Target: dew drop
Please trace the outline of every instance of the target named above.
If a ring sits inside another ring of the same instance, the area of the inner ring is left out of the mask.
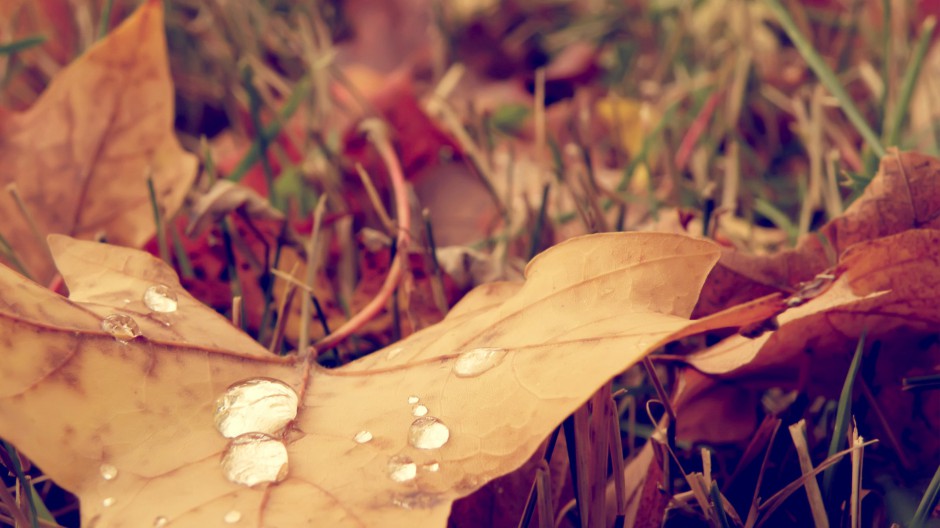
[[[409,430],[409,443],[413,446],[420,449],[437,449],[441,447],[449,440],[450,432],[448,427],[436,417],[430,416],[424,416],[415,420],[412,424]]]
[[[110,314],[103,319],[101,323],[101,328],[112,336],[118,341],[122,343],[126,343],[141,335],[139,327],[137,323],[132,317],[122,314]]]
[[[430,462],[423,465],[422,468],[429,472],[433,472],[434,473],[438,472],[440,468],[440,464],[437,462]]]
[[[102,500],[102,506],[106,508],[113,506],[117,500],[113,497],[106,497],[106,498]]]
[[[163,516],[158,516],[160,517],[155,518],[153,525],[154,528],[161,528],[165,526],[169,523],[169,519],[167,517]]]
[[[362,430],[357,433],[354,437],[355,442],[360,444],[364,444],[370,442],[373,438],[373,434],[366,430]]]
[[[118,475],[118,469],[114,466],[110,464],[102,464],[99,469],[100,474],[104,480],[109,481],[115,479]]]
[[[421,417],[427,415],[428,409],[424,404],[418,404],[413,407],[412,412],[413,416],[417,417]]]
[[[417,473],[417,466],[410,457],[397,455],[391,457],[388,462],[388,472],[389,476],[393,481],[402,483],[410,481],[414,479]]]
[[[274,379],[258,378],[245,381],[232,385],[217,402],[214,418],[216,428],[224,437],[233,438],[246,433],[262,433],[273,434],[284,428],[297,415],[298,397],[295,391],[283,382]]]
[[[221,465],[223,473],[227,479],[234,483],[251,487],[261,483],[276,482],[282,481],[288,471],[288,456],[285,444],[281,441],[269,435],[261,433],[248,433],[237,437],[230,442],[223,455]]]
[[[454,372],[456,376],[465,378],[478,376],[500,364],[507,355],[507,351],[501,348],[495,348],[486,347],[482,348],[477,348],[460,354],[457,359],[454,366]]]
[[[242,515],[239,511],[235,510],[230,510],[232,511],[227,512],[223,518],[224,522],[228,524],[234,524],[240,522]]]
[[[402,352],[404,351],[404,348],[399,346],[400,347],[395,347],[389,350],[386,357],[386,360],[392,360]]]
[[[178,298],[176,293],[168,286],[161,284],[148,287],[143,294],[143,301],[146,307],[153,312],[164,313],[172,313],[176,311],[178,307]]]
[[[419,397],[415,395],[410,395],[407,400],[409,404],[415,404],[419,402]]]

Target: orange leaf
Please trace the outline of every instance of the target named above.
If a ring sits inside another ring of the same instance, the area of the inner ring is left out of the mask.
[[[196,175],[197,159],[181,149],[173,133],[173,90],[167,62],[162,2],[150,0],[119,27],[56,76],[37,102],[26,112],[6,115],[0,122],[0,157],[3,161],[0,184],[15,184],[40,233],[60,233],[86,239],[104,235],[110,242],[137,247],[142,245],[156,232],[146,179],[152,176],[161,213],[167,218],[176,212]],[[2,232],[28,270],[40,281],[47,281],[54,271],[44,244],[40,242],[10,196],[4,191],[0,197],[0,209],[5,219]]]

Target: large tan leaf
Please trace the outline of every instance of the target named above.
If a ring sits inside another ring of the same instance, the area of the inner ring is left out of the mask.
[[[164,264],[143,252],[55,236],[49,241],[73,299],[60,298],[8,270],[0,268],[0,335],[6,336],[0,347],[0,435],[14,442],[55,480],[80,496],[85,525],[149,527],[163,517],[174,526],[214,526],[237,511],[244,526],[444,526],[453,501],[522,466],[550,431],[603,384],[658,344],[709,325],[686,320],[718,252],[712,243],[676,235],[634,233],[598,235],[568,241],[537,257],[529,267],[525,284],[497,283],[475,288],[442,322],[371,356],[332,371],[308,367],[300,359],[275,357],[186,294]],[[214,401],[233,383],[257,377],[280,379],[301,394],[298,418],[278,437],[286,443],[290,469],[281,483],[248,488],[226,480],[219,463],[228,442],[213,426]],[[409,429],[414,421],[412,395],[449,429],[449,440],[439,449],[420,449],[409,444]],[[481,347],[498,347],[502,360],[477,376],[459,377],[454,372],[460,354]],[[180,295],[178,311],[153,317],[140,300],[144,290],[156,283],[166,284]],[[100,329],[101,319],[110,314],[130,315],[139,323],[143,336],[122,344]],[[389,459],[401,455],[414,460],[416,477],[403,483],[389,479]],[[374,439],[360,445],[353,439],[359,431],[369,431]]]
[[[181,149],[173,133],[173,89],[168,68],[163,20],[163,4],[158,0],[148,0],[134,15],[57,75],[31,109],[19,114],[4,114],[0,120],[0,187],[14,183],[41,233],[60,233],[87,239],[103,234],[111,243],[140,247],[155,231],[147,184],[148,175],[153,177],[157,200],[165,216],[171,215],[178,209],[196,174],[197,159]],[[0,193],[0,208],[5,222],[0,231],[13,246],[19,258],[38,280],[46,281],[54,271],[47,253],[6,190]]]

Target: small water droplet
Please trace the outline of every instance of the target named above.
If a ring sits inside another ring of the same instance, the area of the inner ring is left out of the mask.
[[[117,500],[113,497],[106,497],[106,498],[102,500],[102,506],[106,508],[113,506]]]
[[[390,458],[388,462],[388,472],[389,476],[393,481],[402,483],[410,481],[414,479],[417,473],[417,466],[410,457],[399,455],[395,455]]]
[[[483,347],[485,348],[477,348],[460,354],[457,359],[454,366],[454,372],[456,376],[465,378],[478,376],[500,364],[507,355],[507,351],[501,348]]]
[[[153,524],[154,528],[161,528],[165,526],[169,523],[169,519],[164,516],[160,516],[156,518],[155,519]]]
[[[428,409],[424,404],[418,404],[413,407],[412,412],[413,416],[417,417],[421,417],[427,415]]]
[[[430,416],[424,416],[415,420],[412,424],[409,430],[409,443],[413,446],[420,449],[436,449],[441,447],[449,440],[450,432],[448,427],[436,417]]]
[[[428,509],[432,508],[439,503],[441,499],[439,495],[431,494],[420,492],[415,492],[404,495],[399,495],[393,496],[392,501],[394,505],[404,509],[412,510],[417,509]]]
[[[104,480],[109,481],[115,479],[118,475],[118,469],[114,466],[110,464],[102,464],[99,469],[101,475]]]
[[[373,434],[370,432],[365,430],[361,430],[355,435],[354,439],[357,443],[362,444],[370,442],[373,438]]]
[[[164,313],[172,313],[176,311],[178,307],[178,295],[168,286],[161,284],[148,287],[143,294],[143,301],[146,307],[153,312]]]
[[[136,321],[130,316],[123,314],[110,314],[103,319],[101,323],[101,328],[106,332],[113,336],[116,340],[122,343],[126,343],[141,335],[139,327]]]
[[[288,456],[285,444],[281,441],[269,435],[261,433],[248,433],[237,437],[230,442],[223,456],[221,463],[223,473],[227,479],[235,483],[251,487],[261,483],[276,482],[282,481],[288,471]]]
[[[428,463],[427,463],[422,466],[426,471],[431,472],[438,472],[440,468],[440,464],[437,462],[430,462]]]
[[[273,434],[284,428],[297,415],[298,396],[291,387],[278,380],[263,378],[258,378],[241,382],[231,386],[217,402],[214,420],[217,428],[224,437],[233,438],[246,433],[262,433]]]
[[[234,510],[230,510],[232,511],[227,512],[223,518],[224,522],[228,524],[234,524],[240,522],[242,515],[240,511]]]
[[[408,403],[411,404],[415,404],[419,402],[419,397],[415,395],[412,395],[408,397]]]
[[[386,360],[392,360],[402,352],[404,351],[404,347],[396,347],[389,350],[386,357]]]
[[[607,296],[613,293],[614,293],[615,290],[612,288],[606,288],[600,291],[601,296]]]

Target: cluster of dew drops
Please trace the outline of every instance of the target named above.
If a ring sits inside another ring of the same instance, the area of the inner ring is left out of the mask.
[[[277,436],[297,416],[299,400],[297,393],[288,385],[276,379],[254,378],[234,384],[217,400],[213,419],[216,428],[229,442],[220,461],[223,475],[231,482],[250,487],[265,483],[281,482],[288,474],[288,455],[285,443]],[[450,440],[450,429],[438,418],[431,415],[418,396],[412,395],[407,398],[414,419],[408,431],[408,443],[419,450],[437,450]],[[501,348],[476,348],[458,355],[453,368],[454,375],[460,378],[476,377],[500,364],[508,353]],[[157,316],[175,313],[179,305],[176,293],[168,286],[160,284],[148,287],[143,296],[144,305]],[[120,342],[126,343],[142,335],[134,318],[124,314],[111,314],[102,319],[101,328]],[[387,462],[387,475],[393,482],[403,483],[415,480],[420,466],[408,455],[392,455]],[[99,467],[102,480],[111,481],[118,477],[118,468],[106,462]],[[375,437],[368,429],[353,434],[353,442],[366,445]],[[224,523],[233,524],[240,522],[242,515],[238,510],[231,510],[223,516]],[[432,473],[440,471],[440,464],[433,460],[420,465],[422,470]],[[157,516],[152,524],[156,528],[167,526],[170,521],[166,516]],[[114,506],[116,499],[109,496],[101,502],[104,507]]]

